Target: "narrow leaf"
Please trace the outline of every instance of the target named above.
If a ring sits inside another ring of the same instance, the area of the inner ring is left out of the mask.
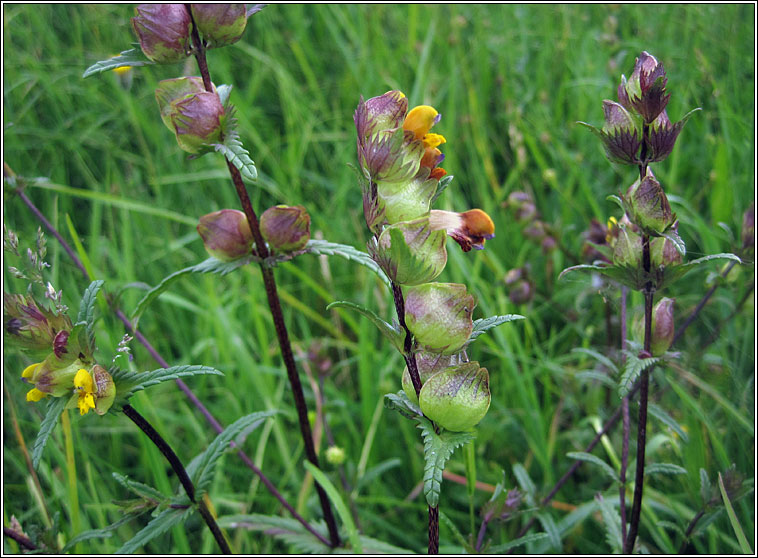
[[[723,479],[720,472],[718,475],[718,483],[724,505],[731,524],[740,546],[742,553],[751,555],[752,551],[737,517],[723,483]]]
[[[224,262],[213,257],[210,257],[202,262],[175,272],[165,278],[157,285],[148,291],[145,295],[139,302],[133,312],[131,317],[134,322],[135,329],[137,326],[137,322],[146,309],[148,305],[169,288],[174,282],[182,277],[195,273],[216,273],[222,275],[227,274],[251,262],[253,257],[247,257],[238,259],[231,262]]]
[[[469,339],[469,343],[485,332],[504,323],[521,319],[525,319],[525,317],[517,314],[509,314],[507,315],[492,316],[487,318],[478,319],[473,322],[473,328],[472,333]]]
[[[513,473],[521,489],[525,496],[525,499],[530,506],[535,506],[535,501],[536,489],[534,484],[527,471],[522,464],[518,463],[513,465]]]
[[[650,414],[673,430],[681,438],[683,442],[687,443],[689,439],[688,435],[678,423],[663,409],[659,406],[653,403],[648,403],[648,411]]]
[[[674,464],[668,463],[653,463],[645,466],[645,475],[658,474],[671,474],[669,475],[687,474],[687,470],[680,466]]]
[[[333,551],[303,527],[304,526],[294,519],[276,516],[271,516],[259,514],[239,514],[219,517],[218,523],[220,527],[230,529],[243,529],[263,532],[294,547],[298,552],[323,555]],[[312,527],[327,539],[328,533],[324,523],[312,523]]]
[[[571,459],[583,461],[597,465],[615,482],[619,482],[618,476],[615,470],[607,463],[598,457],[592,454],[584,452],[570,452],[565,455]]]
[[[224,375],[221,372],[211,367],[199,365],[181,365],[168,368],[163,368],[148,372],[137,373],[121,371],[115,374],[111,374],[117,387],[117,397],[122,398],[128,398],[136,392],[165,381],[174,380],[178,378],[199,375]]]
[[[67,403],[70,398],[64,397],[58,397],[56,398],[51,398],[48,404],[45,416],[41,422],[40,429],[35,440],[32,451],[32,466],[37,470],[46,443]]]
[[[194,507],[190,507],[186,509],[178,509],[170,508],[165,510],[155,517],[142,529],[137,533],[119,549],[114,553],[119,554],[130,554],[134,553],[141,547],[154,538],[162,534],[183,521],[194,511]]]
[[[588,370],[586,371],[579,372],[574,376],[578,379],[585,381],[593,380],[598,381],[603,384],[610,388],[616,388],[617,383],[606,374],[593,370]]]
[[[227,448],[232,440],[244,431],[248,433],[271,416],[278,413],[277,409],[249,414],[242,417],[224,429],[211,443],[199,459],[194,463],[191,472],[189,466],[187,472],[191,477],[198,495],[205,491],[211,483],[216,464]]]
[[[369,319],[390,342],[394,346],[402,353],[403,349],[404,335],[399,328],[388,323],[377,315],[371,310],[365,307],[355,303],[347,301],[334,301],[325,308],[328,310],[335,308],[348,308],[358,312]]]
[[[607,368],[615,373],[618,373],[618,367],[609,358],[602,354],[597,351],[591,349],[585,348],[575,348],[571,350],[574,353],[581,353],[586,354],[592,357],[601,363]]]
[[[494,554],[505,554],[509,550],[533,542],[544,540],[550,536],[546,533],[535,533],[537,534],[526,535],[504,544],[489,548],[487,553]]]
[[[94,311],[97,294],[105,282],[102,280],[94,280],[86,289],[81,299],[79,313],[78,311],[77,322],[86,322],[86,330],[88,346],[94,350]]]
[[[562,547],[561,541],[560,532],[551,515],[545,512],[536,514],[540,523],[543,527],[549,538],[550,544],[559,553]]]
[[[417,427],[421,429],[424,442],[424,457],[425,461],[424,472],[424,493],[429,506],[438,507],[442,478],[442,474],[446,463],[456,448],[465,444],[474,439],[474,434],[470,432],[456,432],[444,431],[438,435],[430,421],[423,417],[419,417]]]
[[[75,545],[86,540],[108,538],[112,536],[114,531],[121,526],[138,516],[133,514],[128,514],[118,520],[112,524],[100,529],[97,529],[85,531],[74,537],[63,547],[62,552],[64,554],[72,550]]]
[[[155,62],[151,61],[145,56],[140,48],[134,48],[122,52],[117,56],[97,62],[85,70],[82,77],[85,78],[106,71],[128,66],[133,67],[155,64]]]
[[[609,501],[603,498],[601,494],[597,494],[595,499],[600,509],[603,523],[606,533],[606,540],[610,548],[610,552],[614,554],[621,554],[623,547],[622,535],[620,527],[621,520],[619,514]]]
[[[339,256],[367,267],[376,273],[385,284],[389,285],[390,281],[375,261],[366,253],[348,245],[334,243],[324,240],[312,240],[307,243],[305,250],[309,253],[316,255]]]
[[[240,172],[243,177],[248,181],[253,182],[257,180],[257,169],[253,160],[250,158],[249,153],[243,146],[240,140],[233,136],[229,136],[224,144],[212,144],[215,150],[223,154],[229,162],[233,164]]]
[[[700,493],[704,507],[709,504],[711,497],[711,484],[706,470],[702,468],[699,470],[700,476]]]
[[[125,488],[139,497],[155,501],[159,503],[168,501],[168,497],[164,495],[158,490],[150,486],[131,479],[127,476],[123,475],[113,471],[112,475],[115,480]]]
[[[435,193],[430,202],[430,206],[434,204],[444,190],[449,186],[453,179],[455,175],[447,175],[440,179]]]
[[[222,104],[227,111],[229,104],[228,106],[229,99],[233,86],[228,84],[223,84],[216,87],[217,93]]]
[[[423,414],[419,407],[411,402],[403,390],[400,390],[398,393],[394,394],[393,393],[385,394],[384,404],[386,408],[397,411],[404,416],[411,419],[423,416]]]
[[[322,471],[317,467],[308,461],[304,461],[305,468],[312,474],[314,478],[327,494],[330,500],[334,505],[340,517],[345,528],[354,554],[363,554],[363,549],[362,544],[351,514],[348,508],[340,496],[338,491]]]
[[[679,253],[683,256],[686,254],[686,249],[684,241],[681,238],[676,230],[673,229],[669,231],[660,235],[666,238],[672,242]]]
[[[646,369],[660,361],[660,358],[656,357],[642,359],[638,358],[636,354],[628,351],[624,351],[627,356],[627,361],[621,378],[619,382],[619,399],[626,396],[634,383],[642,372]]]

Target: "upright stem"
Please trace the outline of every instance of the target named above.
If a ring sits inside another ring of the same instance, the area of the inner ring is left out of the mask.
[[[404,342],[404,356],[417,397],[419,396],[422,387],[412,344],[412,335],[405,321],[405,306],[403,294],[400,286],[392,281],[392,288],[395,306],[399,322],[406,334]],[[438,507],[428,506],[428,554],[438,554],[439,544],[439,518]]]
[[[227,542],[213,516],[208,509],[203,499],[197,501],[195,497],[195,488],[184,467],[178,457],[170,446],[143,416],[137,412],[134,408],[127,404],[123,406],[123,412],[129,418],[142,430],[161,452],[167,460],[176,474],[186,493],[192,503],[197,505],[198,510],[212,533],[219,546],[224,554],[233,554]]]
[[[268,302],[272,315],[279,344],[298,415],[299,424],[307,459],[315,466],[320,468],[307,415],[307,407],[298,373],[277,291],[273,270],[262,261],[270,255],[260,230],[259,223],[246,189],[239,170],[227,160],[227,164],[234,186],[251,230],[255,244],[256,255],[261,259],[260,266],[263,278]],[[336,547],[341,544],[335,519],[326,493],[319,483],[315,483],[325,521],[329,531],[331,547]],[[192,36],[194,52],[206,91],[212,91],[212,84],[205,54],[205,48],[200,38],[195,25],[193,25]],[[190,5],[185,5],[191,17]]]
[[[622,450],[620,476],[619,499],[619,508],[621,520],[621,527],[622,541],[626,539],[627,532],[626,515],[626,504],[625,500],[626,492],[626,475],[628,463],[630,423],[629,412],[629,398],[627,393],[622,400]],[[620,313],[621,329],[621,343],[622,355],[621,359],[622,365],[626,360],[623,350],[625,349],[627,333],[626,324],[626,317],[628,288],[622,285],[621,290],[621,309]]]
[[[428,555],[435,555],[439,553],[439,512],[438,507],[433,507],[429,506],[428,511],[429,520],[428,523]]]
[[[644,369],[641,374],[640,381],[640,398],[638,420],[637,453],[636,462],[635,488],[631,513],[629,533],[624,542],[624,553],[632,554],[639,527],[644,481],[646,431],[649,381],[649,369]],[[644,355],[649,358],[651,349],[653,298],[654,293],[652,285],[649,281],[645,286],[644,293],[645,305],[644,328]],[[649,273],[651,268],[650,261],[650,236],[643,233],[643,264],[645,271]]]

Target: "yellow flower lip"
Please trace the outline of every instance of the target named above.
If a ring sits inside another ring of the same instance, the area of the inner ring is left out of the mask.
[[[39,367],[41,363],[35,363],[31,365],[30,365],[24,369],[21,376],[25,379],[31,379],[33,376],[35,370]]]
[[[88,414],[89,410],[95,408],[95,401],[94,396],[95,388],[95,384],[91,374],[85,369],[79,369],[74,379],[74,384],[75,388],[79,393],[77,405],[80,411],[80,415]]]
[[[32,388],[27,394],[26,401],[37,402],[48,395],[48,394],[36,388]]]
[[[417,140],[421,140],[427,135],[434,124],[438,121],[440,116],[437,110],[430,106],[426,105],[421,105],[412,109],[407,115],[403,124],[403,129],[414,133]]]

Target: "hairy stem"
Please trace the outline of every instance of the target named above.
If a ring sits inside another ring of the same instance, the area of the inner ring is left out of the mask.
[[[297,371],[289,337],[277,291],[273,270],[262,261],[260,265],[266,293],[288,378],[292,391],[297,412],[301,434],[304,444],[307,459],[315,466],[320,468],[307,415],[307,408],[301,382]],[[270,255],[260,230],[259,223],[240,173],[238,169],[227,160],[227,167],[253,236],[257,256],[263,261]],[[330,546],[334,547],[339,546],[340,540],[335,519],[326,493],[319,483],[315,483],[325,521],[330,534]],[[200,38],[195,25],[193,25],[192,36],[194,52],[206,91],[212,91],[212,84],[205,54],[205,47]],[[185,5],[191,16],[189,5]]]
[[[693,518],[689,524],[685,532],[685,537],[679,550],[679,554],[685,554],[689,545],[690,538],[697,524],[702,518],[705,514],[705,512],[702,508]]]
[[[394,302],[400,325],[405,330],[404,349],[404,356],[414,388],[418,398],[422,386],[413,348],[412,343],[412,334],[408,328],[405,321],[405,306],[403,294],[400,286],[393,282],[392,287]]]
[[[3,529],[4,536],[8,537],[12,539],[18,543],[21,548],[28,550],[37,550],[36,545],[27,537],[20,533],[19,533],[8,527],[4,526]]]
[[[148,437],[165,457],[176,474],[186,493],[192,503],[196,504],[200,513],[224,554],[232,554],[227,542],[213,516],[202,499],[198,502],[195,497],[195,488],[183,465],[178,457],[170,446],[144,417],[131,406],[127,404],[123,406],[123,413],[134,422]]]

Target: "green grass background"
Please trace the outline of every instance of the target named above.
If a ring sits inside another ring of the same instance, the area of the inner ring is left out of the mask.
[[[256,163],[261,179],[249,188],[257,213],[279,202],[307,206],[314,235],[363,249],[368,238],[355,173],[355,134],[352,115],[359,100],[401,88],[414,104],[433,104],[443,116],[436,130],[447,137],[445,168],[456,177],[436,207],[460,211],[479,206],[492,216],[498,233],[483,252],[463,254],[450,242],[449,263],[439,281],[465,283],[479,300],[475,316],[522,313],[528,320],[502,326],[475,342],[469,355],[491,371],[492,406],[479,428],[475,449],[478,480],[517,486],[512,466],[522,463],[543,497],[571,463],[566,452],[581,451],[619,402],[615,390],[576,376],[597,363],[571,350],[581,346],[606,352],[605,295],[617,329],[618,293],[598,293],[587,275],[558,282],[558,271],[574,263],[590,220],[619,214],[605,196],[626,190],[636,170],[607,163],[597,139],[576,121],[602,125],[602,99],[613,98],[622,72],[628,76],[640,51],[652,52],[667,68],[672,122],[698,106],[669,158],[653,167],[677,214],[690,257],[737,250],[743,212],[754,198],[755,5],[624,5],[271,5],[251,18],[242,41],[207,56],[215,84],[233,83],[242,139]],[[50,179],[26,193],[70,241],[69,219],[95,274],[130,312],[149,284],[207,257],[194,228],[199,215],[238,204],[222,159],[212,154],[189,162],[160,120],[153,94],[159,80],[198,73],[193,63],[134,68],[129,89],[112,72],[82,80],[86,67],[131,46],[130,5],[5,5],[4,10],[4,160],[18,175]],[[393,314],[390,295],[369,271],[344,260],[304,256],[278,267],[277,275],[291,337],[302,355],[317,343],[333,363],[324,384],[326,415],[337,442],[346,452],[345,467],[364,533],[415,551],[426,550],[426,508],[421,497],[405,500],[422,477],[421,436],[409,421],[382,408],[383,394],[400,389],[401,359],[369,323],[345,311],[325,311],[332,300],[351,300],[371,307],[388,320]],[[753,280],[753,261],[731,273],[679,345],[681,370],[660,369],[653,375],[652,400],[682,425],[687,442],[653,417],[649,424],[648,462],[671,462],[686,468],[687,474],[649,476],[640,538],[652,552],[676,552],[686,525],[700,507],[699,470],[705,468],[712,480],[732,463],[752,482],[754,467],[754,298],[724,324]],[[302,446],[258,269],[250,266],[226,277],[198,276],[183,279],[150,307],[139,328],[171,364],[200,363],[218,367],[226,376],[189,379],[189,384],[225,425],[246,413],[274,407],[285,411],[249,437],[244,447],[292,503],[297,503],[304,475]],[[39,472],[43,493],[35,496],[11,417],[14,412],[27,447],[33,443],[43,407],[26,403],[20,372],[29,361],[10,348],[4,352],[3,520],[46,525],[49,512],[61,511],[61,540],[120,518],[113,502],[128,496],[111,477],[113,470],[169,492],[178,485],[159,454],[123,416],[72,416],[75,470],[67,460],[60,426],[49,442]],[[172,383],[135,396],[133,403],[174,445],[186,463],[213,439],[212,430]],[[221,463],[210,493],[218,514],[285,512],[236,457],[229,454]],[[571,515],[565,506],[545,512],[560,528],[560,544],[532,543],[523,552],[607,553],[600,514]],[[565,250],[544,254],[501,203],[516,189],[531,192],[542,218],[554,227]],[[597,492],[614,501],[619,493],[593,465],[585,464],[555,498],[564,504],[590,510]],[[144,552],[213,552],[216,548],[206,528],[194,520],[149,543]],[[74,312],[86,282],[50,237],[50,277]],[[715,263],[671,287],[681,324],[709,287],[720,267]],[[466,488],[445,480],[441,509],[465,538],[471,532]],[[723,512],[693,544],[697,552],[737,552],[735,533]],[[4,223],[31,247],[38,222],[6,187],[3,210]],[[511,304],[502,278],[508,270],[529,264],[538,294],[529,304]],[[109,363],[125,330],[103,304],[96,330],[100,357]],[[257,533],[230,531],[235,550],[247,553],[288,552],[289,546]],[[119,528],[112,538],[81,543],[80,552],[111,553],[146,523],[144,518]],[[510,541],[532,511],[488,528],[493,546]],[[621,450],[619,429],[593,453],[614,464]],[[735,505],[745,532],[754,533],[753,495]],[[458,553],[463,549],[447,521],[441,524],[441,549]],[[136,370],[158,368],[141,346],[132,342]],[[312,489],[299,502],[307,518],[320,515]],[[463,451],[457,451],[447,470],[464,475]],[[26,286],[5,273],[4,290],[20,293]],[[490,495],[478,490],[473,503],[477,511]],[[640,313],[642,297],[632,296],[630,311]],[[339,486],[335,467],[323,466]],[[705,344],[719,326],[718,341]]]

